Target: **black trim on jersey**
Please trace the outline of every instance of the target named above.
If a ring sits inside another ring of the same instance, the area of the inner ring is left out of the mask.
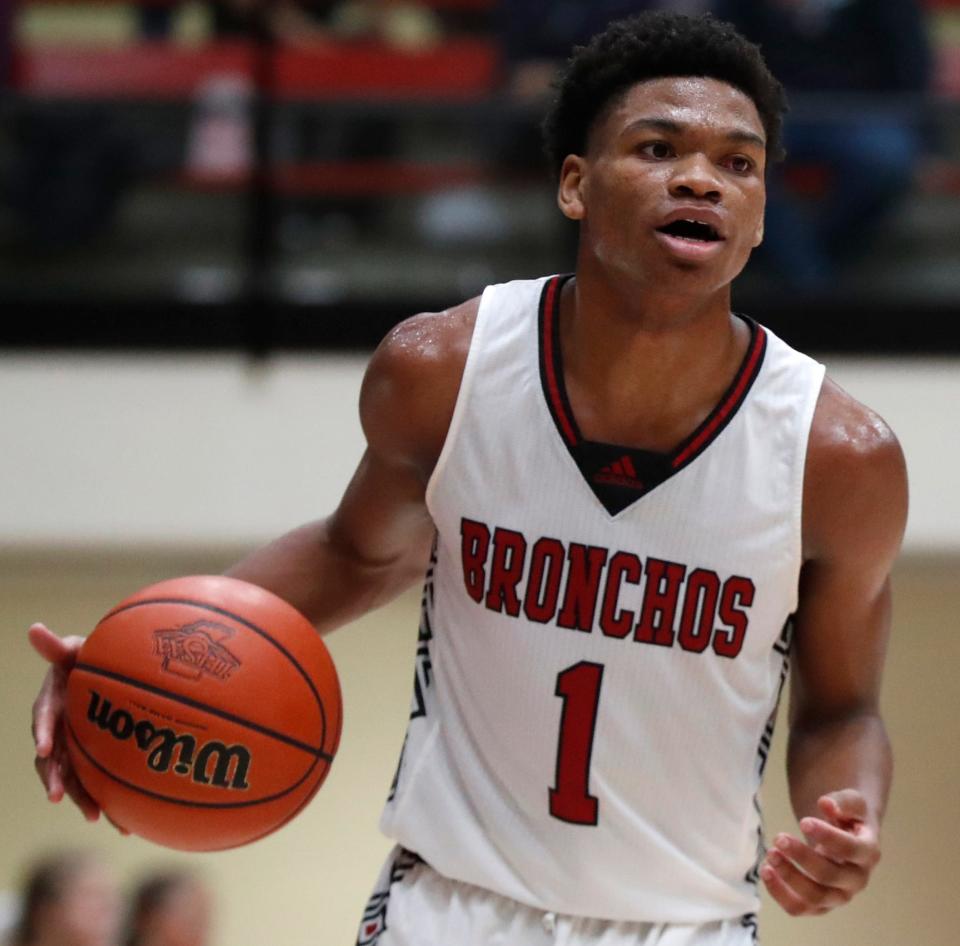
[[[765,330],[750,318],[737,314],[750,329],[750,338],[745,355],[732,381],[706,419],[672,451],[664,453],[586,439],[582,436],[572,409],[564,378],[560,333],[560,300],[563,288],[573,275],[551,277],[544,285],[538,309],[538,332],[540,379],[545,400],[557,430],[587,484],[609,514],[615,515],[634,503],[691,463],[711,445],[739,411],[761,370],[766,353],[767,337]],[[611,472],[611,468],[621,463],[627,457],[632,463],[637,476],[621,476]]]
[[[781,656],[781,665],[777,693],[773,709],[766,723],[757,748],[757,771],[758,783],[762,783],[774,734],[780,704],[790,670],[792,645],[794,628],[794,617],[792,613],[787,619],[777,641],[773,644],[773,650]],[[744,879],[752,885],[759,885],[760,869],[767,853],[762,806],[759,801],[759,785],[753,799],[753,804],[758,816],[757,859]]]
[[[382,889],[375,888],[366,905],[360,923],[356,946],[375,946],[388,928],[387,924],[389,900],[393,886],[402,881],[407,874],[418,865],[425,863],[419,855],[403,848],[399,848],[392,861],[386,879],[386,886]]]
[[[560,356],[560,333],[559,320],[556,316],[559,311],[559,301],[564,285],[573,277],[573,273],[551,278],[545,283],[541,296],[538,313],[538,328],[540,377],[546,403],[560,435],[570,449],[574,445],[570,438],[572,432],[576,443],[582,442],[583,438],[576,423],[567,393],[562,370],[562,360]],[[548,380],[552,377],[555,383],[553,391]],[[547,358],[551,347],[553,359]],[[547,337],[548,321],[550,335]]]
[[[428,568],[426,572],[422,595],[413,687],[413,695],[407,731],[387,798],[388,803],[394,800],[399,784],[405,760],[409,730],[409,722],[427,716],[427,706],[426,693],[432,685],[432,663],[430,645],[433,639],[433,634],[431,617],[434,603],[434,575],[437,563],[437,551],[438,537],[435,532]]]

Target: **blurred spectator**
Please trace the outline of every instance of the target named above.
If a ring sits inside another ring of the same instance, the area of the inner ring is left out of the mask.
[[[57,854],[39,862],[30,869],[23,884],[20,920],[11,939],[11,946],[116,946],[119,928],[121,904],[118,889],[112,874],[97,855],[81,851]]]
[[[716,14],[735,23],[748,38],[760,44],[770,68],[792,94],[823,94],[825,107],[842,107],[842,94],[875,95],[876,106],[858,107],[820,118],[805,111],[787,119],[785,133],[788,163],[769,175],[765,241],[760,254],[780,278],[800,290],[821,291],[831,288],[842,265],[864,251],[884,218],[910,186],[914,167],[924,142],[918,110],[899,108],[891,93],[919,93],[927,90],[931,58],[921,9],[914,0],[720,0]],[[823,198],[813,201],[790,190],[791,168],[804,167],[823,172]]]
[[[333,4],[306,0],[211,0],[207,5],[210,10],[212,33],[219,37],[249,35],[255,26],[257,17],[263,15],[267,27],[274,36],[285,40],[309,38],[318,33],[318,22],[310,13],[315,12],[322,13]],[[139,12],[142,35],[151,40],[168,37],[174,16],[179,5],[175,0],[144,0]]]
[[[613,20],[634,14],[646,9],[658,8],[690,13],[704,12],[710,5],[710,0],[503,0],[498,7],[499,34],[503,48],[508,90],[512,96],[521,100],[537,99],[545,95],[559,66],[570,54],[573,46],[586,42]]]
[[[41,105],[20,110],[11,123],[14,153],[3,197],[14,213],[20,242],[33,250],[58,252],[82,246],[104,234],[113,223],[124,196],[140,172],[141,154],[136,140],[122,119],[101,103],[92,103],[65,109],[45,108]]]
[[[300,41],[322,38],[323,34],[318,17],[326,12],[330,4],[308,0],[213,0],[210,4],[214,34],[221,37],[248,35],[259,26],[265,27],[271,36],[282,41]]]
[[[428,6],[414,0],[297,0],[209,0],[213,35],[224,37],[248,35],[258,27],[265,26],[272,37],[287,43],[315,43],[327,40],[344,41],[359,39],[375,39],[400,47],[421,47],[437,41],[441,31],[439,20]],[[168,35],[177,3],[156,1],[144,5],[140,10],[141,31],[147,38],[161,38]]]
[[[130,913],[123,946],[208,946],[210,938],[212,904],[209,889],[195,874],[180,870],[172,870],[150,875],[139,884],[132,895]]]
[[[441,38],[442,28],[438,18],[430,8],[422,3],[405,0],[346,0],[333,5],[328,22],[331,33],[339,40],[364,39],[374,39],[396,47],[417,49],[434,44]]]
[[[176,4],[162,0],[155,2],[148,0],[143,0],[138,9],[141,33],[147,39],[163,39],[169,34],[173,16],[175,12]]]

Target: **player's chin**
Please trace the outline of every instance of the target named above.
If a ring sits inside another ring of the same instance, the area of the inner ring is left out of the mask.
[[[714,292],[730,285],[743,271],[748,260],[744,257],[736,257],[732,255],[703,261],[678,260],[672,259],[665,261],[665,270],[673,280],[690,290],[707,293]]]
[[[708,292],[718,289],[729,284],[744,269],[743,264],[736,265],[729,259],[719,259],[697,261],[668,258],[662,261],[661,271],[666,279],[674,280],[679,289],[681,283],[684,288]]]

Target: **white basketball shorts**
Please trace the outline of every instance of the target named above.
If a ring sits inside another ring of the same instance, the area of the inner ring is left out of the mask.
[[[553,946],[757,946],[756,915],[699,925],[656,924],[612,921],[544,912],[481,888],[441,876],[415,854],[396,847],[390,854],[380,874],[360,924],[357,946]]]

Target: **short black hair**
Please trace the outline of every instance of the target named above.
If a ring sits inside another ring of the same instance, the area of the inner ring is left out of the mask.
[[[713,78],[730,84],[753,100],[766,133],[766,152],[771,161],[783,159],[781,129],[787,106],[783,85],[771,74],[758,47],[743,37],[732,25],[708,14],[692,16],[662,11],[650,11],[612,22],[585,46],[576,47],[554,85],[555,97],[542,126],[545,150],[552,169],[558,175],[567,154],[585,154],[588,137],[596,121],[617,98],[638,82],[664,77],[693,76]]]

